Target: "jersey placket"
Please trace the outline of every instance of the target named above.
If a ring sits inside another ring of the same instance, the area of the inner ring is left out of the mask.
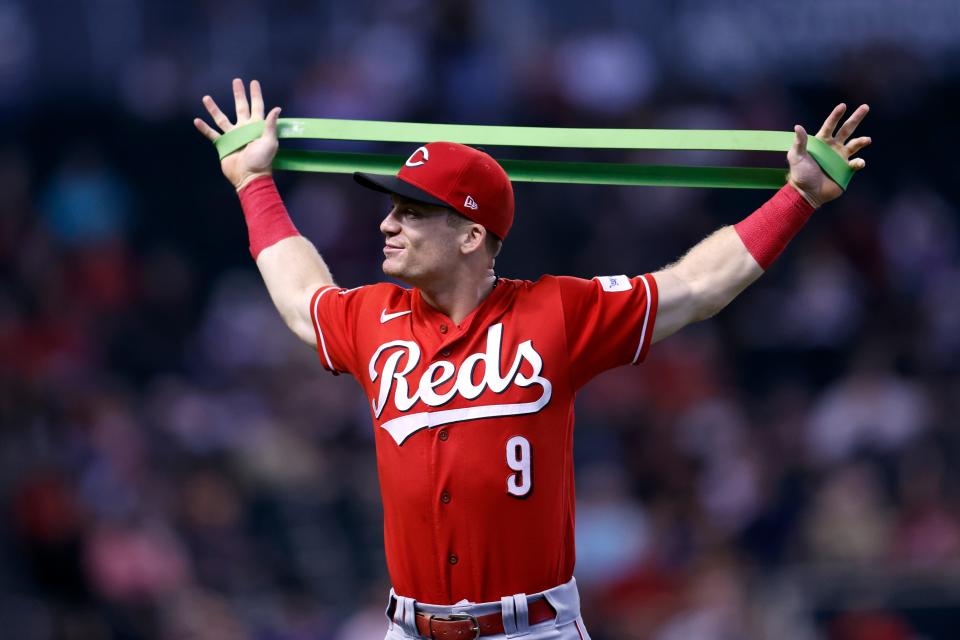
[[[451,546],[449,531],[456,516],[455,498],[449,486],[451,460],[449,451],[451,435],[449,425],[429,429],[430,439],[429,465],[430,469],[430,486],[433,539],[432,555],[436,564],[439,581],[438,591],[450,594],[454,580],[453,572],[457,571],[462,554]],[[466,325],[458,327],[445,315],[429,306],[417,295],[413,316],[413,334],[426,356],[421,366],[424,370],[439,359],[451,361],[456,367],[460,364],[453,357],[456,342],[464,335],[463,330]]]
[[[469,574],[478,570],[471,564],[477,561],[476,552],[468,547],[469,536],[458,536],[457,531],[474,517],[469,498],[457,485],[464,482],[457,460],[462,454],[464,432],[454,423],[427,429],[423,436],[429,437],[426,442],[421,441],[428,451],[428,502],[424,505],[430,514],[431,540],[422,542],[430,544],[431,564],[436,567],[437,591],[452,601],[465,586],[481,580]],[[449,361],[459,372],[465,356],[484,351],[487,347],[487,328],[500,319],[510,298],[509,290],[498,288],[458,326],[448,316],[428,305],[416,291],[412,300],[411,331],[424,357],[417,369],[416,376],[422,376],[431,365],[441,360]]]

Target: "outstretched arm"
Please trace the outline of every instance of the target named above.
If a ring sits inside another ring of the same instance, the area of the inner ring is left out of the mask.
[[[220,161],[222,172],[239,194],[250,236],[250,249],[273,302],[290,329],[306,343],[315,346],[316,340],[309,312],[309,300],[318,287],[334,284],[330,271],[312,243],[297,232],[289,217],[272,180],[271,164],[278,148],[277,129],[280,108],[275,106],[266,117],[262,136]],[[211,141],[233,128],[264,119],[264,104],[258,80],[251,81],[249,104],[242,80],[234,79],[233,89],[237,119],[233,124],[210,96],[204,96],[203,104],[221,131],[219,132],[198,117],[193,121],[196,128]]]
[[[807,134],[801,125],[795,125],[795,142],[787,155],[790,170],[787,185],[752,215],[734,226],[723,227],[696,245],[678,261],[653,274],[657,282],[659,293],[659,303],[653,341],[661,340],[689,324],[712,316],[721,310],[749,285],[759,278],[816,209],[841,195],[843,190],[826,175],[807,151]],[[858,171],[866,166],[863,159],[850,157],[870,144],[869,136],[848,140],[868,112],[867,105],[861,105],[834,135],[846,107],[842,103],[831,112],[816,136],[826,143],[847,161],[851,169]]]

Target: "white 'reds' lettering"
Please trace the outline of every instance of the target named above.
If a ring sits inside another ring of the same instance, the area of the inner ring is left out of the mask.
[[[443,404],[450,400],[457,392],[457,388],[455,385],[446,393],[442,395],[438,395],[434,390],[452,378],[456,370],[455,366],[451,363],[446,361],[439,361],[430,365],[422,377],[418,388],[418,392],[423,402],[429,406],[438,406]],[[441,376],[434,381],[434,372],[439,369],[442,369]]]
[[[412,391],[406,377],[420,362],[421,352],[417,344],[411,341],[397,340],[385,343],[376,350],[369,363],[369,374],[372,382],[379,382],[377,398],[372,400],[372,408],[376,419],[381,416],[393,390],[393,402],[399,411],[406,413],[419,401],[432,408],[445,404],[458,394],[470,401],[480,397],[486,389],[498,394],[504,392],[512,383],[524,388],[538,385],[542,390],[541,397],[533,402],[512,404],[495,404],[407,414],[381,424],[400,446],[412,433],[424,428],[479,418],[529,414],[539,412],[549,401],[553,390],[550,381],[540,376],[544,362],[529,339],[520,344],[507,374],[501,376],[501,349],[503,325],[499,323],[488,328],[486,351],[468,356],[458,369],[453,363],[441,360],[430,364]],[[478,383],[474,379],[474,371],[479,363],[484,364],[483,377]],[[453,385],[446,393],[438,393],[437,389],[453,379]],[[519,371],[524,362],[528,363],[532,370],[529,376]]]
[[[395,396],[395,404],[400,411],[408,411],[417,401],[416,393],[412,398],[408,394],[408,386],[405,376],[416,367],[420,359],[420,350],[418,345],[411,341],[396,340],[384,344],[379,347],[371,359],[369,371],[372,381],[377,381],[378,373],[374,366],[381,353],[393,347],[401,349],[388,356],[384,365],[378,400],[373,402],[374,415],[379,418],[386,404],[386,400],[395,377],[397,383],[397,390]],[[398,361],[407,354],[407,364],[401,371],[397,371]]]

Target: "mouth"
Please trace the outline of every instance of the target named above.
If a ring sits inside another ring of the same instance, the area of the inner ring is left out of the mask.
[[[386,244],[383,249],[383,253],[388,256],[398,253],[404,249],[395,245]]]

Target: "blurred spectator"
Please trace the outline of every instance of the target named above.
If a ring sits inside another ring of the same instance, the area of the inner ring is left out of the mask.
[[[828,640],[911,640],[916,637],[902,617],[892,612],[878,611],[861,611],[844,614],[831,622],[828,635]]]
[[[960,519],[957,512],[957,505],[951,502],[947,493],[946,461],[942,452],[935,445],[927,444],[908,451],[901,460],[898,475],[901,506],[895,539],[892,547],[895,560],[909,567],[932,570],[960,559]]]
[[[833,462],[849,457],[860,451],[891,452],[906,445],[927,427],[930,414],[929,402],[925,390],[913,382],[884,368],[882,361],[888,357],[884,352],[869,351],[860,355],[851,372],[846,378],[840,379],[824,392],[812,411],[808,435],[810,453],[816,461]]]
[[[642,562],[649,551],[650,533],[645,514],[639,504],[630,500],[627,494],[627,477],[617,468],[597,466],[579,470],[580,476],[577,511],[576,550],[579,568],[576,578],[588,588],[594,582],[613,582],[632,571]]]
[[[652,636],[652,640],[733,640],[751,635],[745,609],[745,597],[742,579],[736,575],[736,568],[720,558],[707,560],[709,564],[693,576],[688,587],[687,601],[681,611],[666,623]]]
[[[47,186],[41,198],[41,207],[48,225],[57,240],[67,247],[80,248],[103,244],[124,234],[130,226],[132,213],[129,193],[126,186],[116,174],[106,167],[96,148],[88,145],[68,151],[66,159]]]
[[[884,561],[889,550],[893,527],[890,509],[885,500],[875,472],[871,467],[861,463],[842,467],[828,475],[814,500],[807,524],[806,533],[811,559],[815,561],[859,564],[867,566]]]

